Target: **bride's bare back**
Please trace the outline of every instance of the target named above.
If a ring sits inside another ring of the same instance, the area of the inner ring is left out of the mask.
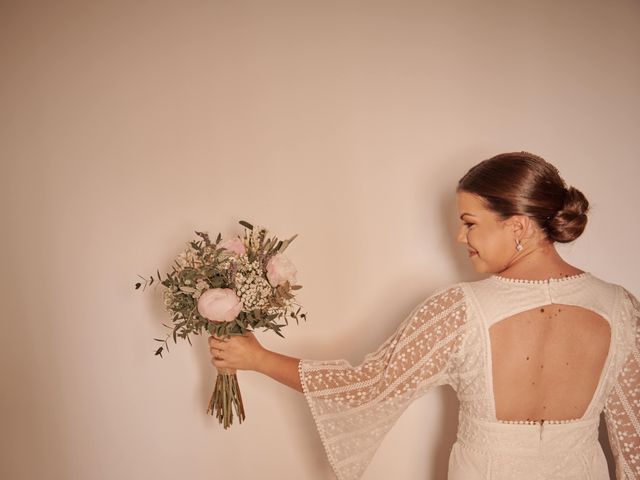
[[[496,403],[496,415],[499,420],[564,420],[581,418],[586,411],[595,393],[608,354],[611,334],[608,322],[599,315],[585,308],[568,305],[552,304],[519,313],[496,323],[489,328],[491,348],[494,399]]]

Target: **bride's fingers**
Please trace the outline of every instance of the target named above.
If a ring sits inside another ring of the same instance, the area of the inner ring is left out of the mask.
[[[213,358],[219,358],[220,356],[224,356],[227,354],[223,350],[215,348],[210,348],[210,354],[212,357]]]
[[[211,355],[219,355],[226,352],[226,350],[225,348],[221,348],[216,346],[213,346],[209,348],[209,350]]]
[[[222,367],[221,362],[224,362],[224,359],[217,357],[212,357],[211,362],[213,365],[217,367]]]
[[[209,344],[211,345],[218,344],[222,344],[228,342],[229,339],[227,338],[222,337],[218,337],[214,335],[211,335],[208,339]]]

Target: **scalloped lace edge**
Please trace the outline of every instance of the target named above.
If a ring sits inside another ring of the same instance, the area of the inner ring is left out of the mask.
[[[304,372],[302,366],[304,359],[300,359],[298,365],[298,371],[300,380],[305,398],[310,408],[314,422],[318,431],[329,462],[338,480],[343,479],[337,467],[337,462],[328,446],[328,442],[326,438],[324,429],[321,426],[315,406],[310,393],[308,390],[304,377]]]

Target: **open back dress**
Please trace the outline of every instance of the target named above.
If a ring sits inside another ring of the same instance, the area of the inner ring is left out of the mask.
[[[547,480],[552,479],[609,480],[607,463],[598,438],[599,417],[603,410],[615,463],[617,480],[640,480],[640,302],[626,289],[585,272],[574,276],[544,280],[519,280],[493,275],[481,281],[465,282],[439,289],[415,307],[386,341],[374,352],[366,355],[361,365],[353,366],[346,360],[300,360],[298,368],[303,390],[331,466],[339,480],[360,479],[384,437],[410,403],[435,386],[449,384],[455,390],[460,404],[457,436],[449,457],[448,480]]]

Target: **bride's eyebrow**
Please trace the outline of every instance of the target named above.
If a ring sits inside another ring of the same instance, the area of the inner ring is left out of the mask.
[[[463,217],[466,215],[473,217],[475,217],[474,215],[466,212],[460,215],[460,219],[463,220]]]

